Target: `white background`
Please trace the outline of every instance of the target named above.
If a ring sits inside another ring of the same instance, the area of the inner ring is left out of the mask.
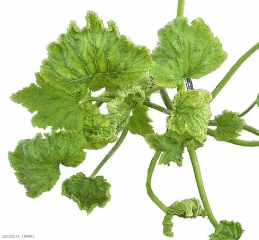
[[[0,240],[4,235],[33,234],[37,240],[56,239],[68,240],[73,239],[109,240],[118,239],[128,240],[169,239],[162,234],[163,213],[147,196],[145,186],[147,169],[153,154],[142,138],[130,134],[121,147],[100,172],[112,185],[111,191],[112,199],[104,209],[96,208],[88,217],[85,211],[80,211],[75,203],[60,194],[62,181],[80,170],[89,175],[102,158],[113,145],[110,145],[102,151],[89,151],[85,162],[76,169],[61,167],[61,176],[54,188],[36,199],[26,197],[24,188],[17,181],[8,161],[7,152],[13,150],[20,139],[34,138],[35,133],[42,131],[32,127],[30,121],[31,115],[25,108],[10,101],[10,95],[35,81],[34,73],[39,71],[42,60],[47,57],[46,45],[57,40],[58,35],[65,32],[70,20],[75,20],[80,27],[84,27],[86,11],[94,10],[105,23],[111,19],[116,22],[121,34],[128,36],[135,44],[147,46],[151,51],[157,44],[157,31],[176,16],[177,0],[120,0],[68,0],[64,1],[48,0],[7,0],[0,2],[0,73],[1,135],[0,154]],[[258,225],[259,179],[259,148],[246,148],[220,142],[208,138],[204,148],[197,150],[204,182],[213,212],[218,220],[226,219],[240,222],[245,230],[241,240],[259,239]],[[209,25],[214,33],[220,40],[229,56],[221,68],[209,75],[194,81],[194,87],[212,91],[237,59],[259,40],[259,3],[255,0],[238,1],[234,0],[186,0],[185,14],[190,21],[199,16]],[[233,77],[226,87],[211,104],[213,116],[219,114],[225,109],[241,112],[254,100],[259,90],[259,51],[251,57]],[[174,164],[156,167],[152,184],[154,191],[165,204],[169,205],[175,201],[193,197],[199,198],[197,189],[188,155],[185,152],[183,165],[180,169]],[[206,240],[214,230],[207,219],[186,220],[175,218],[174,223],[175,240],[199,239]],[[149,111],[154,120],[154,125],[157,133],[163,133],[165,117],[154,111]],[[255,108],[245,117],[247,124],[259,127],[259,109]],[[256,136],[244,134],[243,139],[255,140]],[[154,96],[154,100],[160,103],[159,96]]]

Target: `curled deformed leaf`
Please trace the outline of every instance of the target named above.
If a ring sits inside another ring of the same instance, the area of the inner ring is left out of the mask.
[[[75,167],[84,161],[86,153],[82,150],[85,146],[85,140],[83,134],[60,132],[46,135],[44,139],[41,134],[37,134],[34,139],[20,140],[14,152],[9,152],[9,160],[12,167],[14,168],[17,179],[26,188],[27,192],[26,191],[27,196],[34,198],[39,196],[44,192],[51,190],[57,181],[60,175],[59,166],[61,164],[71,167]]]
[[[120,35],[114,21],[108,21],[108,28],[104,27],[102,22],[94,12],[88,12],[86,18],[87,22],[87,26],[81,29],[77,27],[75,22],[71,22],[66,34],[61,34],[57,42],[49,43],[48,50],[48,58],[43,61],[40,73],[44,79],[52,85],[71,93],[89,87],[93,90],[98,90],[105,87],[107,89],[114,90],[121,86],[132,84],[145,76],[151,65],[151,57],[146,47],[134,45],[127,37]]]
[[[218,39],[214,37],[210,29],[201,18],[198,18],[193,21],[189,27],[187,18],[178,17],[163,28],[159,30],[158,34],[159,38],[159,43],[152,55],[153,61],[154,63],[151,70],[152,75],[156,84],[163,87],[169,87],[173,88],[182,83],[184,78],[192,78],[197,79],[215,70],[225,61],[227,54],[222,50],[222,46]]]
[[[110,185],[104,178],[103,176],[98,176],[94,178],[87,177],[81,172],[72,176],[64,181],[62,185],[62,194],[66,196],[76,202],[81,210],[85,210],[89,215],[95,207],[98,206],[103,208],[106,204],[110,199],[110,192],[109,194]]]

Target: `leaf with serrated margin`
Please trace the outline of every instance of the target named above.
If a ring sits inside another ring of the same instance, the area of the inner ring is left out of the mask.
[[[186,139],[192,139],[191,142],[184,144],[188,145],[189,143],[198,146],[202,145],[206,138],[207,128],[211,114],[210,108],[209,104],[212,98],[210,93],[204,90],[191,90],[187,91],[181,90],[175,96],[173,102],[173,112],[170,116],[167,122],[167,128],[172,131],[185,136]]]
[[[176,201],[171,206],[167,207],[166,214],[162,223],[164,228],[163,231],[164,235],[168,236],[169,237],[173,237],[174,233],[172,231],[173,224],[171,220],[175,215],[179,217],[186,218],[195,218],[199,216],[204,217],[206,216],[206,212],[202,207],[199,200],[194,198],[190,199],[186,199],[180,202]]]
[[[150,146],[152,148],[157,151],[163,151],[163,153],[160,158],[159,163],[160,164],[170,165],[170,162],[175,162],[179,167],[182,166],[182,156],[184,149],[184,140],[183,136],[178,134],[179,133],[174,133],[170,131],[162,135],[156,134],[146,134],[145,139]]]
[[[44,80],[57,87],[71,93],[90,86],[91,90],[98,90],[104,87],[109,90],[114,90],[120,86],[131,84],[145,76],[151,65],[151,58],[149,51],[146,47],[134,45],[127,37],[120,35],[114,21],[108,21],[108,28],[104,27],[102,22],[94,12],[88,12],[86,18],[87,22],[87,26],[81,29],[77,27],[75,22],[71,22],[66,34],[61,34],[57,42],[49,43],[48,50],[48,58],[43,61],[40,72]]]
[[[229,222],[225,220],[222,221],[221,220],[219,225],[213,234],[210,235],[210,240],[239,240],[244,230],[242,228],[240,223],[231,221],[232,222]]]
[[[142,136],[145,136],[146,134],[150,134],[154,133],[153,128],[149,123],[153,121],[148,117],[148,107],[143,105],[141,106],[139,106],[132,110],[132,115],[129,120],[129,122],[127,126],[130,132],[134,134],[138,134]]]
[[[214,37],[210,29],[201,18],[198,18],[193,21],[189,27],[187,18],[178,17],[163,28],[159,30],[158,34],[159,38],[159,43],[152,55],[152,58],[154,63],[151,70],[151,74],[154,78],[155,83],[159,86],[173,88],[182,83],[184,78],[193,78],[197,79],[215,70],[224,62],[228,55],[222,50],[222,46],[218,39]]]
[[[238,133],[240,133],[245,125],[246,124],[244,119],[240,118],[238,113],[225,110],[226,111],[223,111],[221,115],[216,116],[213,122],[216,126],[215,133],[214,137],[219,141],[227,141],[235,139],[241,134]]]
[[[32,119],[33,126],[37,126],[45,129],[51,125],[53,130],[58,129],[64,128],[68,130],[78,130],[82,129],[83,123],[83,119],[85,115],[84,111],[79,105],[79,93],[69,94],[62,90],[55,88],[48,83],[44,81],[40,74],[36,74],[37,84],[32,84],[28,87],[21,90],[11,96],[11,100],[22,105],[28,109],[32,113],[37,112]]]
[[[89,215],[96,206],[103,208],[110,199],[110,192],[109,194],[110,185],[104,178],[103,176],[98,176],[94,178],[87,177],[81,172],[72,176],[64,181],[62,185],[62,195],[64,195],[76,202],[81,210],[85,210]]]
[[[59,166],[61,164],[71,167],[75,167],[84,161],[86,153],[83,150],[85,144],[85,140],[82,134],[61,132],[50,134],[46,134],[44,139],[41,134],[37,134],[34,139],[20,140],[14,152],[9,152],[9,160],[12,167],[14,168],[17,179],[27,190],[26,195],[33,198],[37,197],[44,192],[51,190],[57,181],[60,175]]]

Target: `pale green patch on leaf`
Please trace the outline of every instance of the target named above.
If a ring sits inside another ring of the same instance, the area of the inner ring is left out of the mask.
[[[206,139],[207,127],[211,113],[209,104],[212,98],[210,93],[204,90],[192,90],[186,91],[180,90],[175,96],[173,102],[173,114],[169,118],[167,122],[167,128],[173,132],[175,132],[181,135],[184,135],[186,139],[193,139],[189,142],[185,142],[186,145],[193,144],[198,146],[203,144]]]
[[[173,224],[171,220],[173,216],[176,216],[184,218],[195,218],[199,216],[205,217],[206,216],[206,212],[202,207],[199,200],[194,198],[190,199],[187,199],[180,202],[177,201],[167,208],[165,217],[164,218],[163,223],[162,223],[164,228],[163,231],[164,235],[168,236],[169,237],[173,237],[174,233],[172,231]]]
[[[148,107],[147,107],[143,105],[141,106],[139,106],[132,110],[132,115],[129,119],[129,122],[127,126],[130,132],[134,134],[138,134],[142,136],[145,136],[146,134],[150,134],[154,133],[153,128],[149,123],[153,121],[148,117]]]
[[[179,133],[174,133],[170,131],[162,135],[156,134],[146,134],[145,139],[152,149],[153,149],[157,151],[163,151],[163,153],[160,158],[159,163],[160,164],[170,165],[170,162],[175,162],[178,166],[182,166],[182,156],[184,149],[184,141],[183,136],[178,134]]]
[[[81,29],[77,27],[75,22],[71,22],[66,34],[61,34],[57,42],[49,43],[48,50],[48,59],[44,60],[40,72],[44,80],[57,87],[72,93],[90,86],[91,90],[98,90],[105,87],[109,90],[114,90],[121,86],[132,84],[145,76],[151,65],[151,58],[149,51],[146,47],[134,45],[127,37],[120,35],[114,21],[108,21],[108,28],[104,27],[102,22],[94,12],[88,12],[86,18],[87,22],[87,26]]]
[[[211,234],[210,236],[210,240],[239,240],[244,230],[242,228],[240,223],[231,221],[231,222],[226,221],[224,220],[225,221],[220,221],[219,227],[216,229],[215,233]]]
[[[32,119],[33,126],[37,126],[45,129],[51,125],[53,130],[58,129],[64,128],[68,130],[78,130],[82,129],[84,115],[85,115],[84,111],[79,105],[79,93],[69,94],[62,90],[56,88],[52,86],[48,83],[44,81],[40,74],[36,74],[37,82],[38,85],[32,84],[28,87],[21,90],[11,96],[11,100],[22,105],[28,109],[32,113],[37,112]]]
[[[178,17],[163,28],[159,30],[158,34],[159,38],[159,43],[152,55],[153,61],[154,63],[151,70],[151,74],[154,78],[155,83],[159,86],[173,88],[182,83],[184,78],[192,78],[197,79],[215,70],[224,62],[228,55],[222,50],[222,46],[218,39],[214,37],[210,29],[201,18],[195,19],[189,27],[187,18]]]
[[[46,134],[44,139],[41,134],[37,134],[34,139],[20,140],[14,152],[9,152],[9,160],[12,167],[14,168],[17,179],[27,190],[27,196],[34,198],[39,196],[44,192],[51,190],[57,181],[60,175],[59,166],[61,164],[71,167],[75,167],[84,161],[86,153],[83,150],[85,144],[85,140],[82,134],[61,132],[51,134]]]
[[[241,134],[238,133],[240,133],[245,125],[245,123],[244,119],[240,118],[238,113],[225,110],[221,115],[216,116],[213,122],[217,127],[214,132],[215,133],[214,137],[219,141],[227,141],[235,139]]]
[[[81,172],[74,175],[69,178],[65,180],[62,185],[62,195],[64,195],[76,202],[81,210],[85,210],[89,215],[96,206],[103,208],[110,199],[110,192],[109,194],[110,185],[104,178],[103,176],[98,176],[94,178],[87,177]]]

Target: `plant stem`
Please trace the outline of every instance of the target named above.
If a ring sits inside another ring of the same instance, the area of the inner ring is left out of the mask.
[[[178,0],[177,15],[177,17],[183,17],[184,10],[184,6],[185,2],[184,0]]]
[[[188,148],[188,150],[192,164],[196,181],[201,199],[204,207],[207,213],[207,215],[210,221],[216,230],[219,225],[213,214],[213,213],[209,204],[208,198],[207,198],[204,186],[200,169],[197,157],[195,150],[193,146],[192,146]]]
[[[171,100],[167,93],[166,89],[164,88],[163,87],[160,91],[160,94],[164,102],[164,103],[168,110],[173,110],[173,105]]]
[[[259,146],[259,141],[250,141],[238,139],[234,139],[232,140],[226,141],[224,142],[228,142],[236,145],[248,147],[255,147]],[[215,131],[209,128],[207,130],[207,135],[211,136],[215,138]]]
[[[245,130],[258,136],[259,136],[259,130],[251,126],[246,125],[242,128]]]
[[[177,91],[184,90],[185,90],[185,84],[183,79],[182,82],[182,83],[177,86]]]
[[[173,112],[160,106],[154,103],[148,101],[144,101],[144,102],[143,104],[154,109],[166,114],[170,115],[170,114]]]
[[[162,87],[157,86],[152,88],[151,88],[145,91],[145,95],[149,95],[153,93],[162,89]]]
[[[161,151],[156,151],[151,161],[150,165],[148,169],[146,185],[146,187],[148,195],[151,199],[162,211],[166,212],[167,208],[156,196],[153,192],[152,188],[151,187],[151,181],[155,166],[158,160],[161,153]]]
[[[212,92],[212,98],[213,100],[227,83],[234,74],[243,63],[257,50],[259,49],[259,43],[257,43],[250,49],[236,62],[225,76],[217,86]]]
[[[257,98],[245,111],[240,114],[239,113],[239,117],[241,117],[248,113],[256,104],[257,102]]]
[[[103,166],[116,151],[120,146],[124,140],[128,132],[128,130],[126,127],[121,134],[120,138],[118,140],[114,146],[103,159],[96,168],[90,176],[90,178],[94,178],[99,171]]]

